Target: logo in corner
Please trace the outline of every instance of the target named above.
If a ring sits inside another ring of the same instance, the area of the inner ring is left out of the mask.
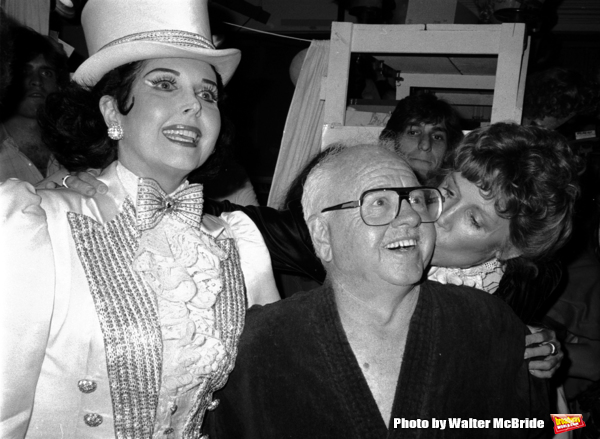
[[[551,417],[554,423],[554,430],[555,434],[557,434],[573,430],[580,428],[585,427],[585,423],[583,420],[582,414],[551,414]]]

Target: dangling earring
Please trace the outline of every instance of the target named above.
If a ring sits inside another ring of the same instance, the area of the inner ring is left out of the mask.
[[[124,133],[123,129],[120,124],[116,123],[111,125],[108,129],[108,135],[110,139],[115,140],[119,140],[123,139],[124,135]]]

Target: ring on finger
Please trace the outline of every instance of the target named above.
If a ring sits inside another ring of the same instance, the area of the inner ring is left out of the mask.
[[[67,179],[72,176],[70,173],[67,173],[62,179],[62,186],[66,188],[70,188],[69,187],[67,184]]]
[[[541,344],[544,345],[550,345],[552,348],[552,350],[549,355],[554,356],[552,355],[556,355],[557,351],[557,347],[556,347],[555,343],[551,342],[545,342]]]

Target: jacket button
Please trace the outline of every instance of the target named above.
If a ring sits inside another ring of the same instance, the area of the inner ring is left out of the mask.
[[[170,428],[165,429],[163,433],[164,435],[168,435],[173,433],[174,432],[174,428],[168,427]]]
[[[83,379],[78,381],[78,387],[80,391],[87,394],[95,391],[97,387],[97,383],[94,381],[86,379]]]
[[[98,414],[94,413],[89,413],[84,416],[84,421],[88,426],[92,427],[96,427],[102,424],[103,420],[102,416]]]

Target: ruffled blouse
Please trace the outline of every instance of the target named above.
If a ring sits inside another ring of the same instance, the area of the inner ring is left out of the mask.
[[[428,279],[444,284],[464,285],[476,288],[487,292],[493,294],[497,289],[504,272],[504,267],[496,258],[483,264],[465,269],[459,268],[437,267],[431,267],[428,275]]]
[[[158,225],[142,232],[138,249],[133,260],[133,269],[141,275],[156,295],[163,345],[162,381],[159,396],[154,432],[154,438],[170,438],[181,437],[182,424],[174,421],[173,416],[179,409],[190,406],[196,389],[208,375],[216,371],[228,355],[219,331],[216,327],[214,305],[223,288],[220,272],[221,262],[227,256],[223,250],[215,244],[214,238],[198,229],[178,221],[174,216],[165,215]],[[137,202],[138,177],[118,163],[117,173],[129,195]],[[186,181],[175,192],[190,186]]]

